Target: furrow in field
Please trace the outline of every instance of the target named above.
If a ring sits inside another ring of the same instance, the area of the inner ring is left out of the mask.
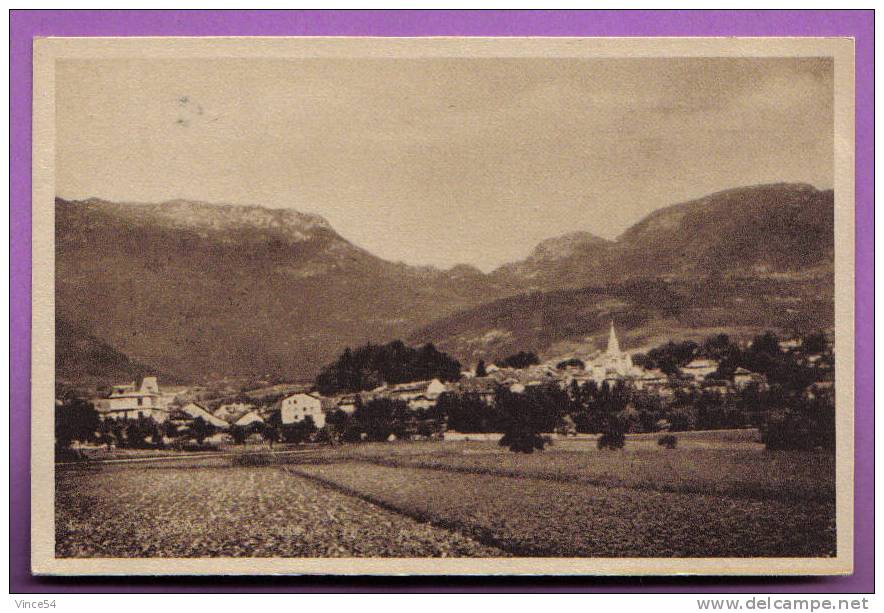
[[[792,504],[771,500],[750,500],[708,495],[667,493],[641,489],[601,487],[582,484],[404,467],[397,468],[368,463],[345,463],[289,467],[295,473],[312,477],[372,503],[439,526],[462,531],[476,539],[521,556],[614,557],[821,557],[835,554],[835,516],[833,504],[802,501]]]

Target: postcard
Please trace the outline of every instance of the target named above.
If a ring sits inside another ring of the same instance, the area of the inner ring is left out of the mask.
[[[32,571],[43,575],[829,575],[853,572],[854,48],[848,38],[39,38],[34,43],[32,471]]]

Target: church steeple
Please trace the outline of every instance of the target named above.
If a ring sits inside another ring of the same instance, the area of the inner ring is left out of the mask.
[[[616,334],[613,320],[611,320],[610,329],[609,339],[607,347],[607,355],[611,357],[619,357],[621,354],[619,343]]]

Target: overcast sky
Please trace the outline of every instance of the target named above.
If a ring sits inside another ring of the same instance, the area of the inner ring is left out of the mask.
[[[153,202],[179,198],[291,208],[323,215],[342,236],[384,258],[443,267],[466,262],[487,270],[525,256],[540,240],[581,229],[611,239],[656,208],[731,187],[779,181],[799,181],[830,189],[833,181],[833,76],[831,60],[813,59],[366,59],[68,60],[57,63],[57,193],[63,198]]]

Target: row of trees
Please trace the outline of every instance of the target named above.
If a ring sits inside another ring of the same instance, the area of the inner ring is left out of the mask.
[[[94,443],[121,448],[145,448],[161,446],[167,430],[150,418],[142,417],[135,420],[100,419],[97,412],[92,404],[82,399],[68,399],[60,406],[56,407],[55,418],[55,439],[57,456],[66,458],[67,452],[75,442],[83,444]]]
[[[639,432],[706,430],[752,427],[760,427],[770,448],[834,448],[834,393],[829,389],[819,389],[811,396],[789,385],[758,386],[753,384],[725,395],[717,391],[689,388],[676,389],[671,398],[664,398],[656,393],[638,390],[624,381],[612,386],[590,382],[582,386],[574,384],[565,392],[553,385],[528,388],[524,394],[512,394],[503,388],[497,392],[492,404],[473,394],[443,394],[433,412],[433,418],[446,422],[449,429],[467,433],[506,432],[512,417],[513,396],[530,408],[535,420],[543,426],[540,432],[621,434]]]
[[[547,423],[547,432],[601,433],[609,425],[612,415],[620,415],[625,432],[654,432],[662,429],[679,430],[736,428],[761,425],[770,407],[779,404],[776,393],[752,386],[731,395],[699,390],[678,390],[672,399],[664,400],[659,394],[638,390],[624,381],[610,387],[606,381],[601,385],[590,382],[580,387],[575,383],[566,391],[553,384],[528,388],[524,393],[514,396],[528,398],[534,410]],[[501,386],[491,403],[474,394],[444,393],[430,414],[433,419],[446,422],[449,429],[467,433],[501,432],[508,418],[509,391]]]
[[[657,399],[620,383],[612,387],[605,385],[573,388],[566,392],[553,385],[528,388],[524,393],[514,393],[501,386],[491,404],[472,394],[443,394],[434,408],[412,411],[405,402],[380,398],[359,406],[351,416],[340,410],[328,414],[325,425],[320,431],[309,417],[298,423],[283,425],[275,414],[267,422],[229,428],[229,433],[235,443],[243,443],[249,436],[258,435],[272,446],[275,442],[299,443],[309,441],[333,444],[421,437],[431,437],[447,427],[464,433],[503,432],[502,444],[515,451],[530,453],[545,446],[544,433],[558,432],[562,434],[601,433],[600,446],[622,447],[625,433],[744,427],[751,424],[761,427],[766,445],[772,449],[834,449],[835,433],[834,399],[830,393],[811,397],[782,395],[782,391],[765,391],[749,387],[742,395],[729,399],[705,392],[677,396],[665,407]],[[149,418],[100,421],[90,403],[75,401],[56,410],[56,440],[61,452],[74,441],[93,442],[124,448],[162,447],[168,442],[179,446],[192,441],[199,446],[217,430],[198,418],[183,430],[169,422],[158,424]]]

